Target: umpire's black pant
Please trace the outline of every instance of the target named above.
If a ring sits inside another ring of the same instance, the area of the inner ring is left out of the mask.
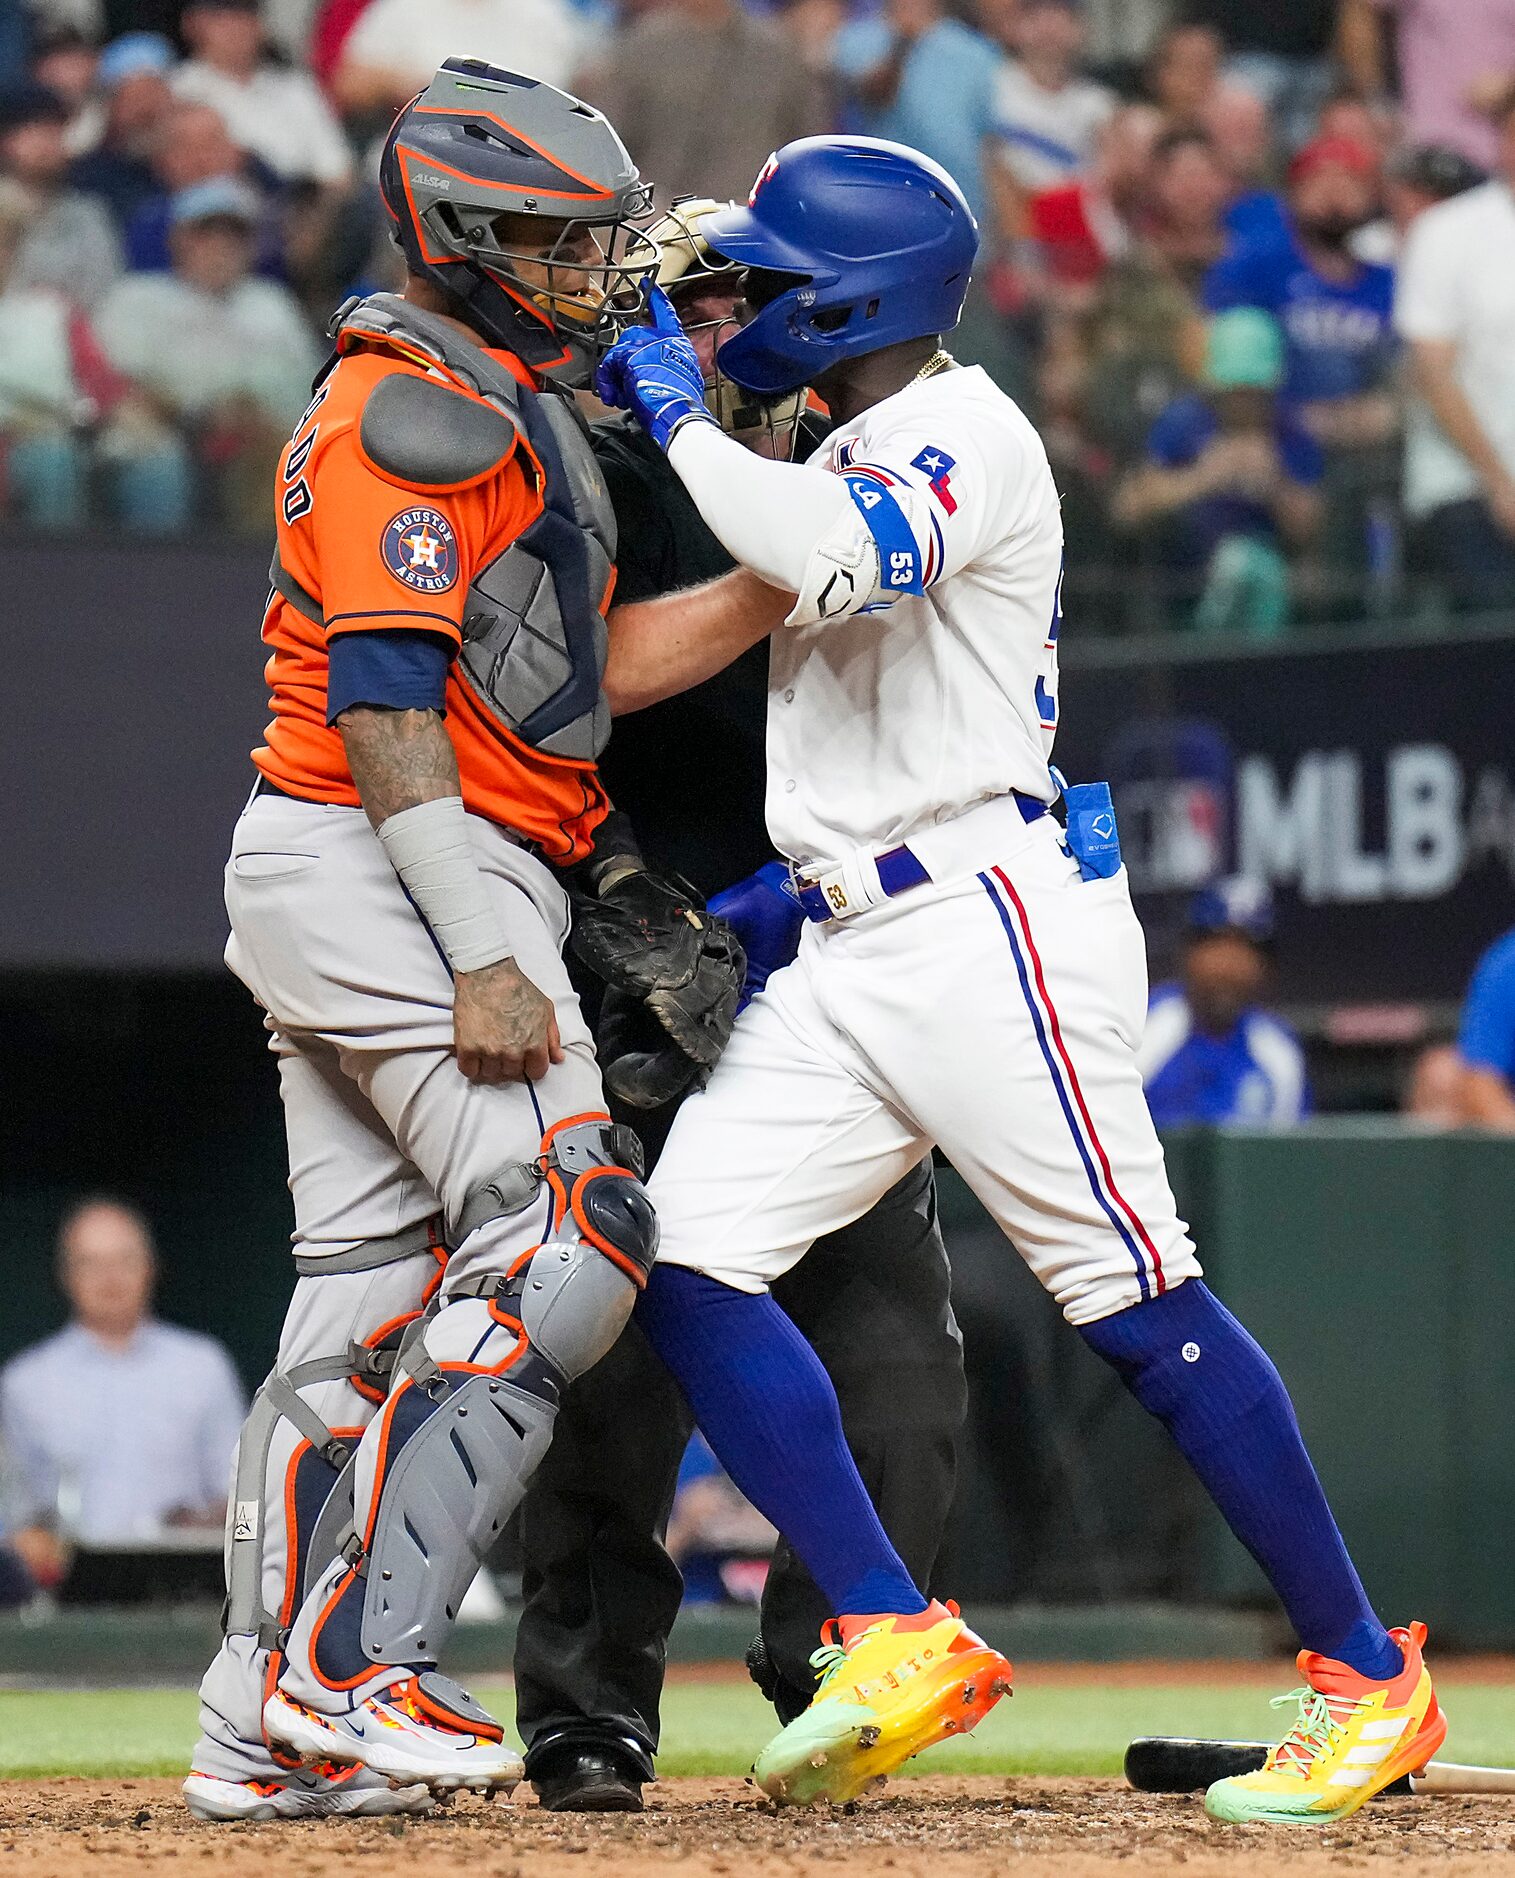
[[[524,1601],[515,1655],[517,1723],[526,1744],[528,1774],[546,1772],[553,1752],[576,1746],[616,1747],[650,1775],[657,1744],[666,1641],[682,1596],[679,1572],[660,1544],[692,1420],[680,1394],[633,1324],[607,1358],[568,1389],[551,1447],[524,1500],[520,1530]],[[957,1439],[966,1411],[961,1342],[951,1311],[949,1273],[928,1157],[859,1221],[821,1241],[772,1292],[816,1349],[836,1386],[848,1441],[885,1528],[918,1583],[929,1583],[954,1493]],[[759,1619],[772,1699],[785,1721],[808,1704],[815,1686],[809,1659],[830,1610],[808,1573],[781,1542],[765,1590]]]

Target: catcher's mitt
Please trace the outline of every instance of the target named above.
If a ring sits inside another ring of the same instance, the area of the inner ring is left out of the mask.
[[[702,910],[698,895],[676,880],[657,876],[641,868],[617,879],[598,897],[576,896],[570,945],[575,957],[612,989],[644,1005],[673,1045],[697,1068],[707,1070],[716,1063],[730,1035],[746,968],[743,948],[727,924]]]

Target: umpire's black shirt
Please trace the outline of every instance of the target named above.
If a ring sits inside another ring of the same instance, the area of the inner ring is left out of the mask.
[[[710,681],[616,722],[599,767],[613,803],[628,813],[646,854],[683,874],[707,896],[744,877],[774,856],[764,818],[768,646],[765,639]],[[639,601],[710,580],[730,570],[734,562],[706,525],[663,453],[629,417],[614,417],[594,426],[594,447],[618,521],[616,602]]]

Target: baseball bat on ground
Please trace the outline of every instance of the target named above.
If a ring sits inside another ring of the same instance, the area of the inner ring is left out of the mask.
[[[1124,1770],[1128,1784],[1138,1791],[1162,1793],[1201,1792],[1217,1780],[1241,1775],[1261,1769],[1269,1747],[1263,1743],[1158,1737],[1133,1740],[1125,1755]],[[1515,1794],[1515,1768],[1480,1767],[1433,1760],[1419,1775],[1401,1777],[1382,1791],[1386,1794]]]

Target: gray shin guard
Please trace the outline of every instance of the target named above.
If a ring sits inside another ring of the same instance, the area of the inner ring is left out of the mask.
[[[452,1376],[420,1352],[400,1358],[415,1384],[397,1404],[390,1439],[404,1441],[385,1473],[382,1510],[366,1555],[361,1651],[373,1663],[434,1663],[479,1564],[519,1502],[551,1439],[562,1386],[606,1355],[630,1317],[638,1289],[629,1276],[595,1247],[581,1240],[549,1240],[498,1294],[521,1324],[527,1346],[504,1373]]]

